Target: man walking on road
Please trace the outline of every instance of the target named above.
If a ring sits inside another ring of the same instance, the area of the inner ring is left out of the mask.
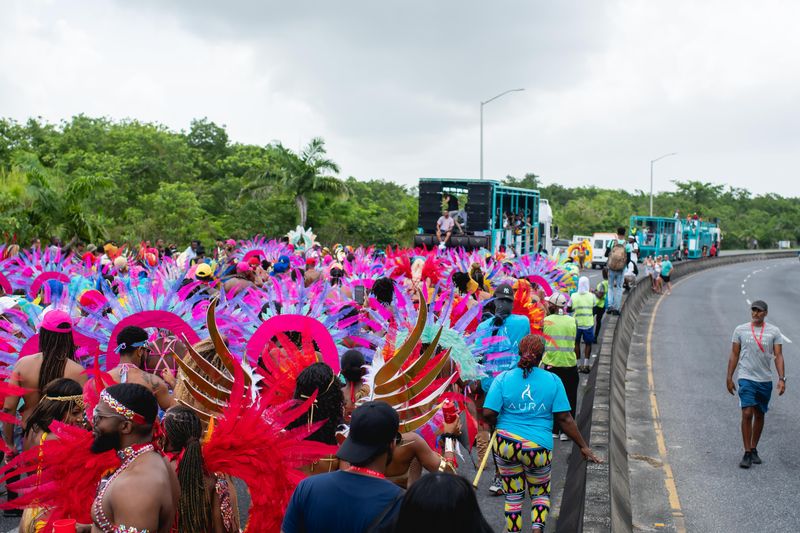
[[[753,464],[763,463],[756,450],[764,425],[764,421],[772,391],[772,378],[771,361],[774,360],[778,376],[777,386],[779,395],[784,395],[786,381],[782,348],[782,334],[776,326],[766,323],[765,319],[768,313],[768,307],[765,301],[757,300],[751,304],[751,322],[740,325],[735,328],[732,339],[732,346],[727,373],[727,389],[732,396],[736,390],[733,379],[734,372],[738,370],[738,378],[740,405],[742,412],[741,428],[745,453],[739,465],[742,468],[749,468]]]
[[[630,256],[632,249],[631,245],[625,240],[626,230],[624,227],[618,227],[616,239],[609,241],[606,251],[607,263],[609,274],[609,293],[607,314],[619,315],[620,313],[624,279],[624,271],[626,266],[630,260]]]

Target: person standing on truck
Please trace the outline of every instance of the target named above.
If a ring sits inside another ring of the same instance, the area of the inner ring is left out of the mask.
[[[616,238],[609,241],[605,254],[608,259],[607,265],[609,272],[609,296],[607,313],[613,315],[619,315],[620,313],[624,279],[624,271],[630,259],[630,255],[632,251],[632,247],[626,240],[626,229],[621,226],[617,228]]]

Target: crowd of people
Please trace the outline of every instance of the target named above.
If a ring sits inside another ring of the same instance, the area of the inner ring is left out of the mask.
[[[545,527],[550,505],[550,472],[554,439],[574,440],[586,460],[599,461],[574,424],[580,372],[590,372],[590,355],[610,300],[609,271],[594,289],[569,258],[526,256],[511,260],[476,251],[322,246],[311,232],[299,228],[282,239],[219,240],[209,254],[197,240],[182,251],[161,241],[130,246],[105,241],[101,246],[52,239],[49,247],[5,245],[0,248],[0,362],[2,368],[4,477],[9,489],[5,513],[23,512],[20,532],[49,530],[57,520],[73,520],[78,531],[234,532],[247,525],[248,531],[492,531],[479,510],[474,491],[459,474],[458,456],[476,447],[479,463],[490,453],[495,466],[490,491],[504,495],[505,530],[520,531],[525,520],[536,531]],[[248,485],[248,511],[241,516],[235,477]],[[530,514],[523,512],[526,492],[530,501]]]

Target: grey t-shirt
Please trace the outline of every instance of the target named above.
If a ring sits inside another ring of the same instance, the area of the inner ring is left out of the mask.
[[[761,382],[771,382],[773,378],[771,365],[774,358],[774,345],[783,344],[783,338],[779,328],[765,321],[762,338],[762,328],[753,326],[749,322],[735,327],[731,342],[740,344],[740,356],[738,366],[738,378]],[[757,339],[762,344],[763,352],[759,346]]]

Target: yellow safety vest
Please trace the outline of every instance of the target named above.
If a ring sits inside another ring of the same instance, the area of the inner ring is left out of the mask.
[[[574,313],[574,317],[578,328],[589,328],[594,326],[594,320],[592,311],[597,299],[590,291],[582,294],[576,293],[572,295],[572,308]]]
[[[575,319],[571,316],[554,314],[546,317],[544,321],[543,332],[545,336],[551,339],[546,344],[545,352],[542,360],[542,364],[558,367],[571,367],[577,365],[574,346],[577,333],[577,327]]]

